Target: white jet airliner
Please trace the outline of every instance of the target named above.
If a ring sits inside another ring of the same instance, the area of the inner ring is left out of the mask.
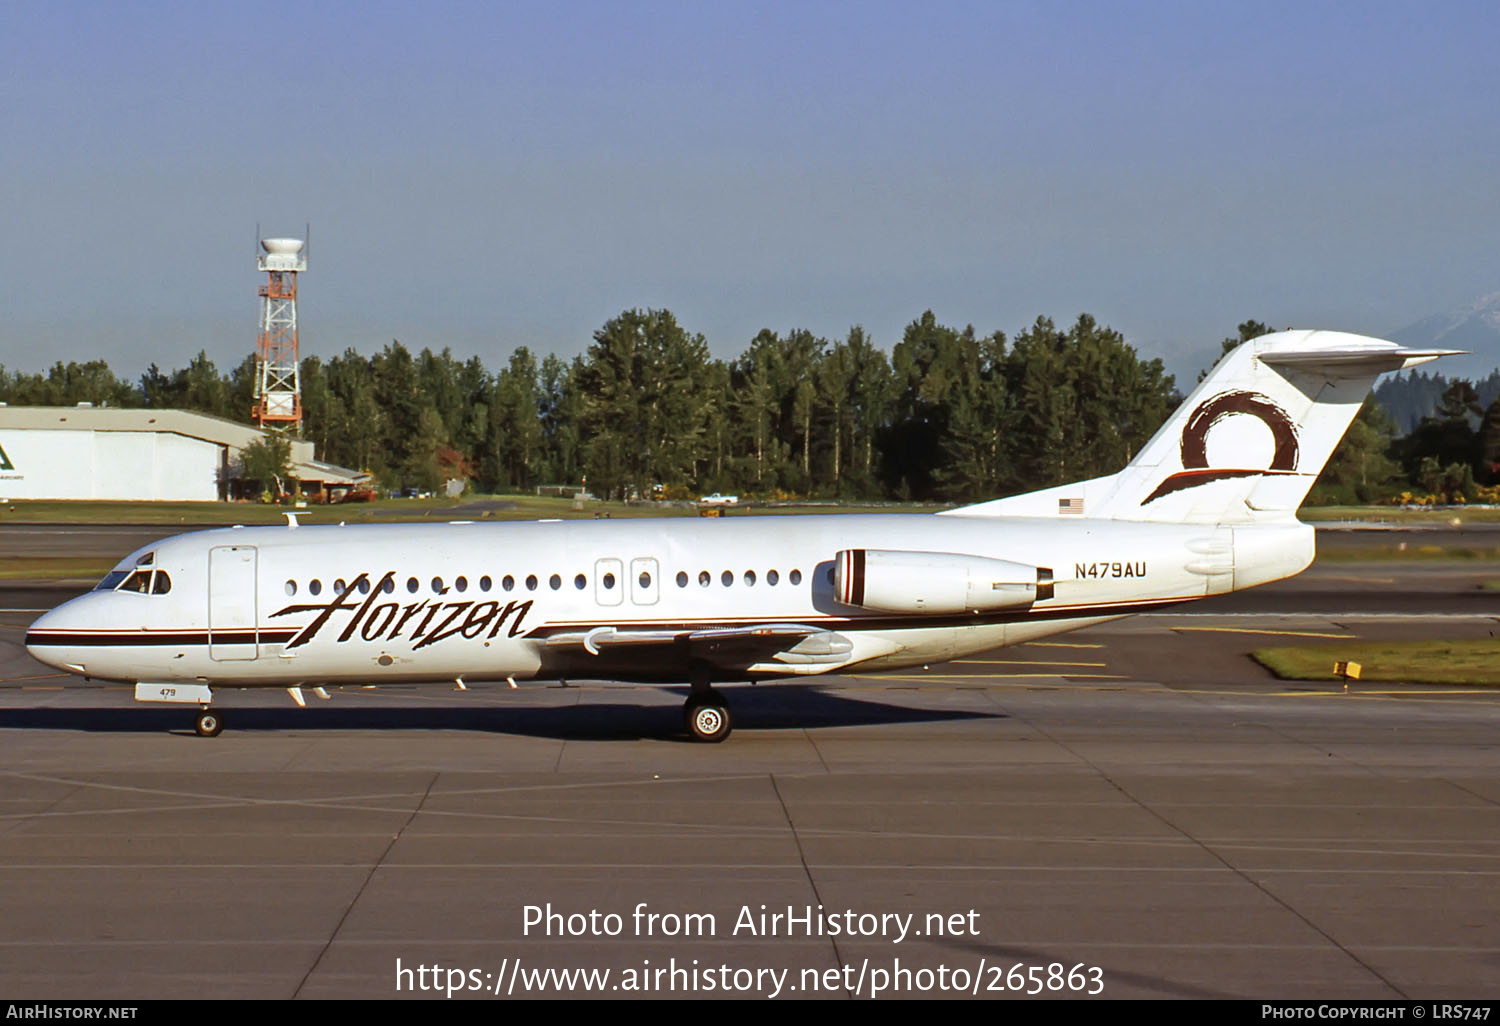
[[[1253,340],[1227,354],[1127,467],[1113,475],[928,515],[842,515],[421,525],[297,526],[207,530],[168,538],[127,556],[94,590],[39,617],[26,634],[27,649],[42,662],[92,679],[133,683],[137,700],[197,704],[199,734],[217,735],[223,720],[210,706],[215,688],[279,687],[302,705],[302,688],[407,682],[590,679],[691,686],[684,717],[692,737],[719,742],[731,732],[729,705],[711,685],[929,664],[1293,576],[1314,559],[1314,534],[1294,514],[1379,375],[1448,354],[1345,333],[1291,330]]]

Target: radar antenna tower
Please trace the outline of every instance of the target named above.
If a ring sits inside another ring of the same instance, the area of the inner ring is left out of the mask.
[[[259,241],[258,268],[268,274],[268,282],[260,287],[261,313],[256,362],[256,375],[252,414],[257,426],[291,433],[300,427],[303,412],[300,391],[297,285],[299,273],[306,270],[306,243],[304,239],[286,238],[266,238]]]

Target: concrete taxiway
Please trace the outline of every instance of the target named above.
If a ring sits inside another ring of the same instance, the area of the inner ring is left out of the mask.
[[[282,694],[225,693],[226,733],[202,740],[184,711],[134,705],[126,689],[76,686],[29,660],[20,645],[25,622],[60,590],[13,588],[0,594],[0,740],[0,991],[18,997],[393,997],[522,996],[545,970],[608,970],[608,977],[540,980],[541,992],[627,996],[871,996],[1015,996],[1036,978],[1049,996],[1102,989],[1103,997],[1482,998],[1500,993],[1500,695],[1483,689],[1283,684],[1243,657],[1251,647],[1341,636],[1491,638],[1500,626],[1500,596],[1476,587],[1495,567],[1386,563],[1319,566],[1295,582],[912,672],[730,690],[738,729],[725,745],[693,745],[677,735],[680,692],[608,685],[346,689],[301,711]]]

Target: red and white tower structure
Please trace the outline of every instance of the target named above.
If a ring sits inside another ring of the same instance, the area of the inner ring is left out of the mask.
[[[306,270],[305,240],[289,238],[270,238],[259,241],[263,252],[258,255],[258,268],[268,273],[268,282],[258,290],[262,299],[260,329],[258,341],[253,417],[259,427],[293,432],[300,426],[302,411],[300,391],[297,301],[297,281],[299,273]]]

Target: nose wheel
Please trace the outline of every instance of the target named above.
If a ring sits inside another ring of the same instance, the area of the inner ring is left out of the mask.
[[[204,709],[197,715],[195,727],[197,734],[204,737],[214,737],[219,735],[223,728],[223,721],[219,714],[210,709]]]
[[[709,689],[702,692],[695,691],[688,699],[684,708],[686,729],[695,740],[712,743],[723,742],[732,731],[732,721],[727,701],[717,692]]]

